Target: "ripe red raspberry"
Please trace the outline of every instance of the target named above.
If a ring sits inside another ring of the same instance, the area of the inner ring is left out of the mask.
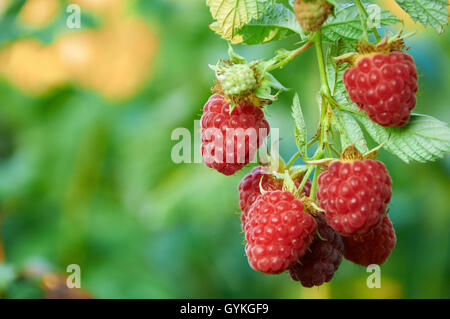
[[[283,272],[295,263],[305,252],[314,237],[317,225],[313,217],[304,211],[304,206],[302,202],[296,199],[290,192],[282,191],[271,191],[260,196],[252,206],[248,214],[245,229],[245,235],[247,243],[245,248],[249,263],[252,268],[266,274],[277,274]]]
[[[345,250],[344,257],[349,260],[357,264],[367,266],[371,264],[375,264],[379,265],[383,264],[390,255],[396,243],[396,235],[392,223],[386,215],[381,223],[377,227],[373,228],[370,232],[362,236],[357,235],[349,237],[343,238]]]
[[[312,243],[303,257],[293,266],[289,269],[289,273],[292,279],[300,282],[305,287],[319,286],[326,282],[329,282],[338,268],[342,261],[342,255],[344,251],[344,245],[341,236],[325,223],[322,216],[318,215],[316,219],[318,227],[317,230],[320,235],[320,237],[316,235]]]
[[[253,169],[251,173],[247,174],[239,184],[239,201],[242,212],[241,217],[242,226],[244,226],[246,216],[251,206],[261,194],[260,189],[260,182],[262,177],[261,187],[267,191],[282,190],[283,183],[283,179],[278,179],[273,175],[267,172],[268,169],[264,167],[258,166]],[[311,183],[308,179],[302,190],[302,194],[309,196],[311,187]],[[298,188],[304,176],[300,175],[293,179]]]
[[[261,108],[256,107],[247,101],[244,101],[234,108],[230,117],[229,109],[229,105],[221,95],[213,94],[209,99],[205,105],[201,119],[202,133],[201,131],[202,143],[201,149],[204,162],[207,166],[215,169],[225,175],[231,175],[253,160],[257,150],[270,131],[269,125],[265,118]]]
[[[386,211],[386,206],[389,202],[392,194],[391,189],[391,179],[384,164],[375,160],[368,159],[364,160],[344,161],[335,161],[330,164],[328,170],[320,174],[318,180],[318,190],[317,197],[321,207],[325,210],[327,223],[334,229],[344,236],[348,236],[357,234],[362,235],[368,232],[381,221],[382,216]]]
[[[367,113],[371,120],[383,126],[402,126],[408,123],[411,111],[416,106],[416,93],[418,89],[417,83],[418,77],[414,61],[410,55],[401,51],[395,51],[388,54],[379,54],[363,57],[356,66],[346,70],[343,76],[343,80],[350,98],[355,103],[363,110]]]

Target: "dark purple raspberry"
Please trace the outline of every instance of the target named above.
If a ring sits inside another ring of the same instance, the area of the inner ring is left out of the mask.
[[[289,269],[289,273],[292,279],[301,283],[305,287],[319,286],[326,282],[330,281],[341,263],[344,250],[344,245],[341,236],[325,223],[322,217],[318,216],[316,219],[318,227],[317,230],[320,236],[316,235],[312,243],[303,257],[293,266]]]

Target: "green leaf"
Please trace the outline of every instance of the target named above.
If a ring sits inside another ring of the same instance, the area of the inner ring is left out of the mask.
[[[281,4],[283,5],[291,11],[294,12],[294,10],[290,2],[290,0],[276,0],[276,2]]]
[[[242,36],[238,34],[238,30],[253,19],[258,19],[266,10],[269,5],[273,4],[273,1],[257,0],[207,0],[206,4],[210,7],[210,11],[215,22],[210,25],[211,29],[222,36],[225,39],[229,40],[233,43],[242,43]]]
[[[442,33],[445,25],[448,23],[448,16],[449,14],[446,6],[450,5],[447,0],[396,0],[400,7],[408,13],[415,22],[418,22],[425,26],[429,26],[433,27],[440,33]]]
[[[348,146],[353,144],[363,153],[367,153],[368,149],[364,136],[362,129],[358,123],[350,113],[337,111],[336,113],[336,118],[338,122],[338,127],[341,137],[341,145],[343,150]]]
[[[345,5],[347,6],[342,6],[335,11],[335,16],[330,16],[325,23],[322,28],[324,40],[331,42],[334,42],[341,38],[354,41],[359,41],[363,33],[359,12],[356,6],[352,5]],[[385,9],[380,8],[380,25],[385,26],[398,23],[400,20]]]
[[[297,191],[297,187],[296,187],[295,183],[292,178],[288,171],[285,171],[284,175],[283,184],[283,188],[282,186],[283,191],[288,191],[296,195]]]
[[[303,40],[304,36],[303,31],[297,21],[294,13],[283,5],[279,4],[271,6],[258,18],[253,19],[239,30],[239,33],[242,37],[242,42],[249,44],[258,44],[281,39],[294,34],[299,34]]]
[[[356,50],[354,42],[346,42],[342,39],[338,39],[333,45],[331,45],[329,50],[328,50],[326,59],[327,77],[331,92],[333,96],[340,92],[345,92],[345,86],[342,78],[345,71],[347,67],[345,64],[337,64],[333,58],[351,52],[355,52]]]
[[[296,93],[293,100],[292,111],[292,115],[294,119],[295,123],[295,131],[296,143],[299,150],[304,157],[306,157],[307,151],[307,130],[306,126],[302,112],[299,99],[298,94]]]
[[[261,85],[254,92],[256,96],[262,99],[272,100],[272,101],[276,100],[281,92],[289,90],[289,89],[285,87],[271,74],[265,71],[263,79],[261,82]],[[272,94],[272,89],[276,90],[276,91],[275,95]]]
[[[425,115],[413,114],[409,123],[403,127],[383,127],[373,122],[366,116],[355,114],[355,116],[365,128],[375,141],[379,143],[385,143],[383,147],[407,163],[414,161],[423,162],[433,161],[439,158],[442,158],[444,154],[450,152],[450,129],[447,124],[432,117]]]

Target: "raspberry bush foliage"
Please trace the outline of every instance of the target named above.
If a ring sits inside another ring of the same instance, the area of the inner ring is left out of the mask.
[[[450,130],[447,124],[429,115],[413,113],[415,106],[420,103],[419,66],[408,52],[407,39],[414,35],[392,30],[393,25],[403,25],[398,18],[379,6],[373,16],[373,4],[360,1],[312,0],[207,0],[213,21],[209,27],[229,44],[228,56],[210,67],[216,76],[210,99],[205,103],[201,120],[202,156],[207,166],[225,175],[232,175],[241,170],[249,170],[238,186],[242,227],[245,239],[245,251],[250,267],[264,274],[289,273],[291,278],[306,287],[318,286],[331,280],[343,258],[360,265],[383,264],[394,251],[397,238],[390,217],[389,205],[392,195],[392,181],[387,167],[376,158],[379,152],[388,151],[406,163],[435,161],[450,151]],[[318,103],[307,107],[316,108],[320,119],[315,133],[307,132],[299,96],[280,84],[270,72],[276,69],[289,67],[289,62],[308,49],[316,51],[320,91],[307,93],[316,95]],[[292,117],[296,127],[293,133],[298,150],[288,161],[284,161],[273,147],[268,152],[264,140],[273,133],[266,116],[275,111],[279,94],[293,94]],[[413,19],[442,33],[448,21],[447,0],[421,0],[407,1],[395,0]],[[259,45],[285,38],[292,39],[293,51],[281,47],[268,59],[247,59],[237,54],[233,48],[234,44]],[[258,158],[259,149],[259,165],[252,169],[247,166]],[[304,165],[294,165],[300,157]]]

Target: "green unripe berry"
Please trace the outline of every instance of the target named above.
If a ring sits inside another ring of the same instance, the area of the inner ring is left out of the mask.
[[[247,64],[236,64],[226,69],[222,74],[218,76],[218,80],[220,81],[222,88],[225,94],[230,95],[239,95],[248,91],[255,89],[257,85],[257,83],[253,69]]]

